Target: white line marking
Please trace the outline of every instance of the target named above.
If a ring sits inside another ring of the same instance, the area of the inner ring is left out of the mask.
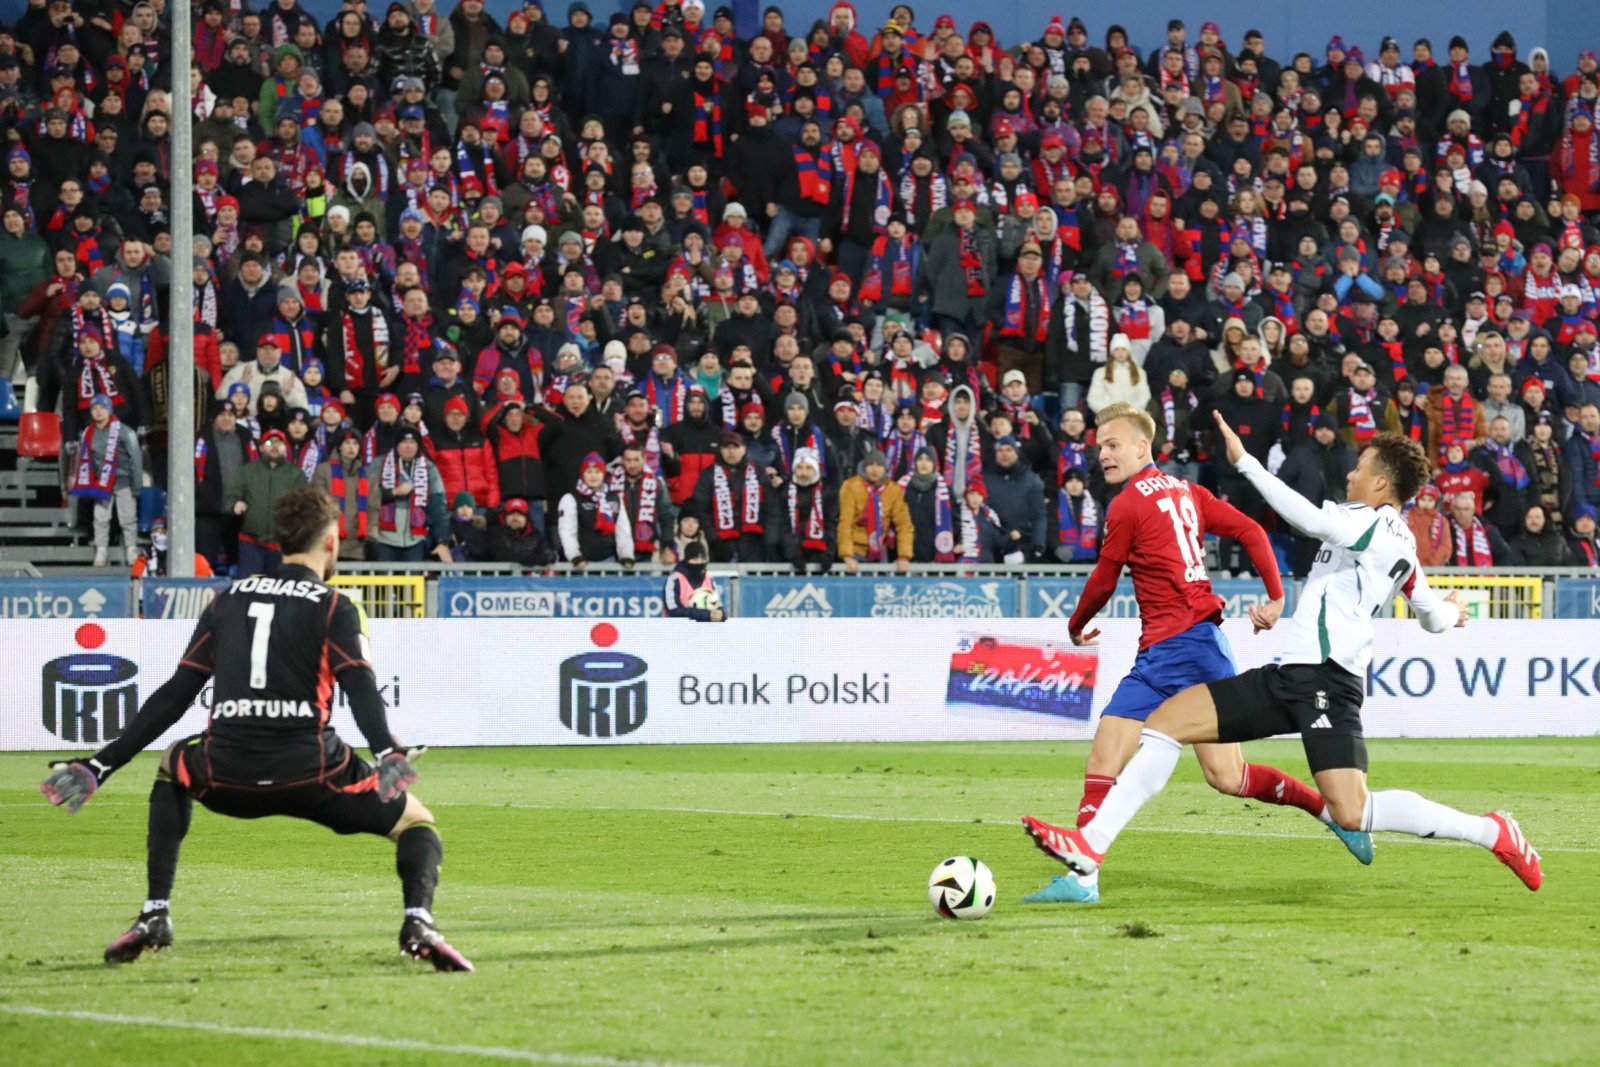
[[[850,821],[974,825],[974,819],[978,817],[983,825],[1009,825],[1020,822],[1020,816],[932,817],[786,811],[767,811],[679,806],[616,806],[539,804],[525,803],[483,804],[468,802],[429,802],[431,807],[491,808],[495,807],[526,810],[683,813],[749,817],[808,818]],[[1319,834],[1288,833],[1252,830],[1134,826],[1126,832],[1135,832],[1319,841],[1324,840]],[[1381,840],[1385,843],[1462,845],[1471,843],[1434,839],[1424,839],[1402,834],[1386,834]],[[1550,846],[1538,849],[1542,853],[1600,854],[1600,848]]]
[[[52,1009],[28,1005],[0,1004],[0,1013],[22,1016],[193,1031],[233,1036],[314,1042],[333,1045],[464,1056],[568,1067],[690,1067],[694,1065],[654,1060],[637,1060],[598,1055],[550,1053],[506,1047],[444,1044],[408,1039],[375,1037],[355,1034],[248,1026],[76,1010]]]
[[[976,818],[984,825],[1009,825],[1020,820],[1020,815],[985,815],[981,817],[940,817],[708,808],[689,806],[628,806],[543,804],[515,802],[491,803],[440,801],[428,801],[429,807],[588,812],[648,812],[779,818],[803,818],[847,821],[961,825],[973,825]],[[1137,832],[1230,837],[1323,841],[1319,834],[1292,833],[1222,828],[1168,827],[1132,825],[1126,832]],[[1403,834],[1384,834],[1383,843],[1415,845],[1464,845],[1468,842],[1418,838]],[[1538,846],[1539,853],[1600,854],[1600,847],[1562,846]],[[143,801],[118,801],[100,801],[96,807],[143,805]],[[30,805],[0,803],[0,808],[37,807]]]

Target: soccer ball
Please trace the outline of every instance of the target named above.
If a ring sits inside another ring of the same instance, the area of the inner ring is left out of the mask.
[[[711,611],[720,609],[722,605],[718,592],[714,589],[698,590],[691,599],[691,607]]]
[[[946,859],[933,870],[928,883],[929,899],[938,914],[946,918],[972,920],[981,918],[989,912],[995,900],[996,888],[994,877],[986,864],[971,857],[961,856]]]

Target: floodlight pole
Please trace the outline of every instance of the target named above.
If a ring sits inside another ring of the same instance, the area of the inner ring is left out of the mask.
[[[171,95],[173,106],[170,153],[172,241],[168,333],[168,573],[175,577],[193,577],[195,549],[195,409],[193,246],[193,170],[192,125],[195,119],[189,82],[193,51],[191,0],[171,0]]]

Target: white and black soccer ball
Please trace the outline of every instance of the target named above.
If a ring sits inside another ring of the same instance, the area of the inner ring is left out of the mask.
[[[989,912],[995,900],[996,884],[992,873],[985,863],[968,856],[959,856],[946,859],[934,868],[928,882],[929,899],[937,913],[943,917],[952,919],[973,920],[981,918]]]
[[[719,593],[714,589],[704,589],[695,592],[691,600],[691,607],[711,611],[722,609],[722,604]]]

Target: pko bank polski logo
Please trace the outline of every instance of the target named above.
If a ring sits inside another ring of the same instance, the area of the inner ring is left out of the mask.
[[[119,736],[127,727],[138,708],[137,664],[125,658],[97,651],[105,642],[105,631],[99,624],[87,623],[75,630],[74,638],[83,652],[59,657],[46,662],[42,670],[42,719],[44,728],[67,743],[102,744]]]
[[[590,630],[591,639],[600,651],[577,654],[563,661],[559,669],[559,712],[562,725],[583,737],[607,738],[624,736],[643,726],[648,712],[647,663],[639,657],[611,650],[618,637],[617,628],[609,623],[599,623]]]

